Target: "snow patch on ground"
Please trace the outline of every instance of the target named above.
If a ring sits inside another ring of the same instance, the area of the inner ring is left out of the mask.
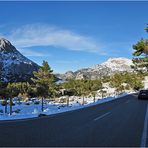
[[[20,119],[31,118],[38,117],[38,115],[42,113],[44,114],[49,115],[65,112],[70,111],[87,107],[95,105],[100,104],[117,99],[118,99],[129,94],[125,93],[119,96],[111,97],[107,97],[102,99],[98,98],[97,97],[95,102],[94,103],[94,98],[85,98],[86,104],[84,105],[80,105],[82,104],[77,101],[71,101],[68,107],[65,103],[58,103],[48,102],[44,102],[47,104],[44,104],[44,111],[42,112],[41,109],[41,104],[34,104],[34,103],[30,101],[30,105],[26,105],[26,103],[25,102],[21,102],[21,104],[15,103],[17,105],[13,106],[13,111],[12,115],[1,113],[0,114],[0,120],[9,120]],[[5,108],[5,107],[1,105],[0,104],[0,109],[3,113]],[[21,111],[19,113],[15,113],[19,110]],[[9,105],[8,107],[8,113],[9,111]]]

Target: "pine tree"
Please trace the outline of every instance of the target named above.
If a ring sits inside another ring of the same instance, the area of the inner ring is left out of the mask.
[[[39,68],[38,72],[34,72],[33,75],[34,73],[34,78],[32,78],[32,80],[34,83],[36,90],[37,95],[42,98],[42,106],[41,110],[43,111],[44,108],[43,103],[44,98],[48,96],[51,96],[53,89],[53,87],[55,83],[55,78],[52,72],[54,71],[52,70],[51,70],[50,66],[49,66],[47,61],[43,61],[43,63],[41,67]]]
[[[133,44],[133,49],[135,50],[133,54],[133,55],[137,57],[132,59],[134,60],[133,61],[134,65],[130,67],[132,67],[136,72],[142,72],[140,73],[147,72],[148,72],[148,39],[142,39],[139,41],[134,45]],[[148,26],[145,30],[148,32]]]
[[[139,56],[142,55],[142,54],[147,56],[148,54],[148,40],[140,39],[142,40],[138,41],[138,43],[134,45],[133,44],[133,49],[136,51],[132,54],[135,56]]]
[[[123,84],[122,86],[123,80],[123,75],[119,73],[114,74],[111,78],[110,85],[110,86],[116,88],[117,95],[123,91],[124,89]]]
[[[12,115],[12,109],[13,101],[13,97],[18,96],[18,91],[15,85],[15,83],[8,83],[7,88],[8,95],[9,99],[10,109],[10,115]]]

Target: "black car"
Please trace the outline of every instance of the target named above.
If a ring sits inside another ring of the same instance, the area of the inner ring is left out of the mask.
[[[140,90],[139,94],[138,95],[138,99],[148,99],[148,90]]]

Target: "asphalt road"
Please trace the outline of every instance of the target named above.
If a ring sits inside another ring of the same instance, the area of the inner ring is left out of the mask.
[[[57,115],[37,118],[27,120],[9,121],[0,121],[0,146],[47,146],[83,146],[98,146],[105,147],[109,146],[116,147],[126,147],[140,147],[142,142],[148,147],[148,139],[146,139],[147,133],[147,123],[145,119],[147,108],[148,100],[138,100],[136,95],[132,95],[126,96],[119,99],[102,104],[93,106],[78,110]]]

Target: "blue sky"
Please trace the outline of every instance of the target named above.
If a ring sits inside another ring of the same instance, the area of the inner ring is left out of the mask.
[[[51,2],[53,1],[35,2],[12,2],[0,2],[0,36],[10,40],[15,47],[23,54],[27,57],[40,65],[43,60],[47,60],[54,71],[62,73],[72,69],[74,71],[80,68],[90,67],[103,62],[109,58],[118,57],[123,57],[132,58],[132,45],[142,38],[147,38],[148,34],[144,30],[148,21],[148,1],[143,2],[133,1],[113,1],[115,2],[109,1],[97,1],[93,2],[87,1],[68,1],[59,1]]]

